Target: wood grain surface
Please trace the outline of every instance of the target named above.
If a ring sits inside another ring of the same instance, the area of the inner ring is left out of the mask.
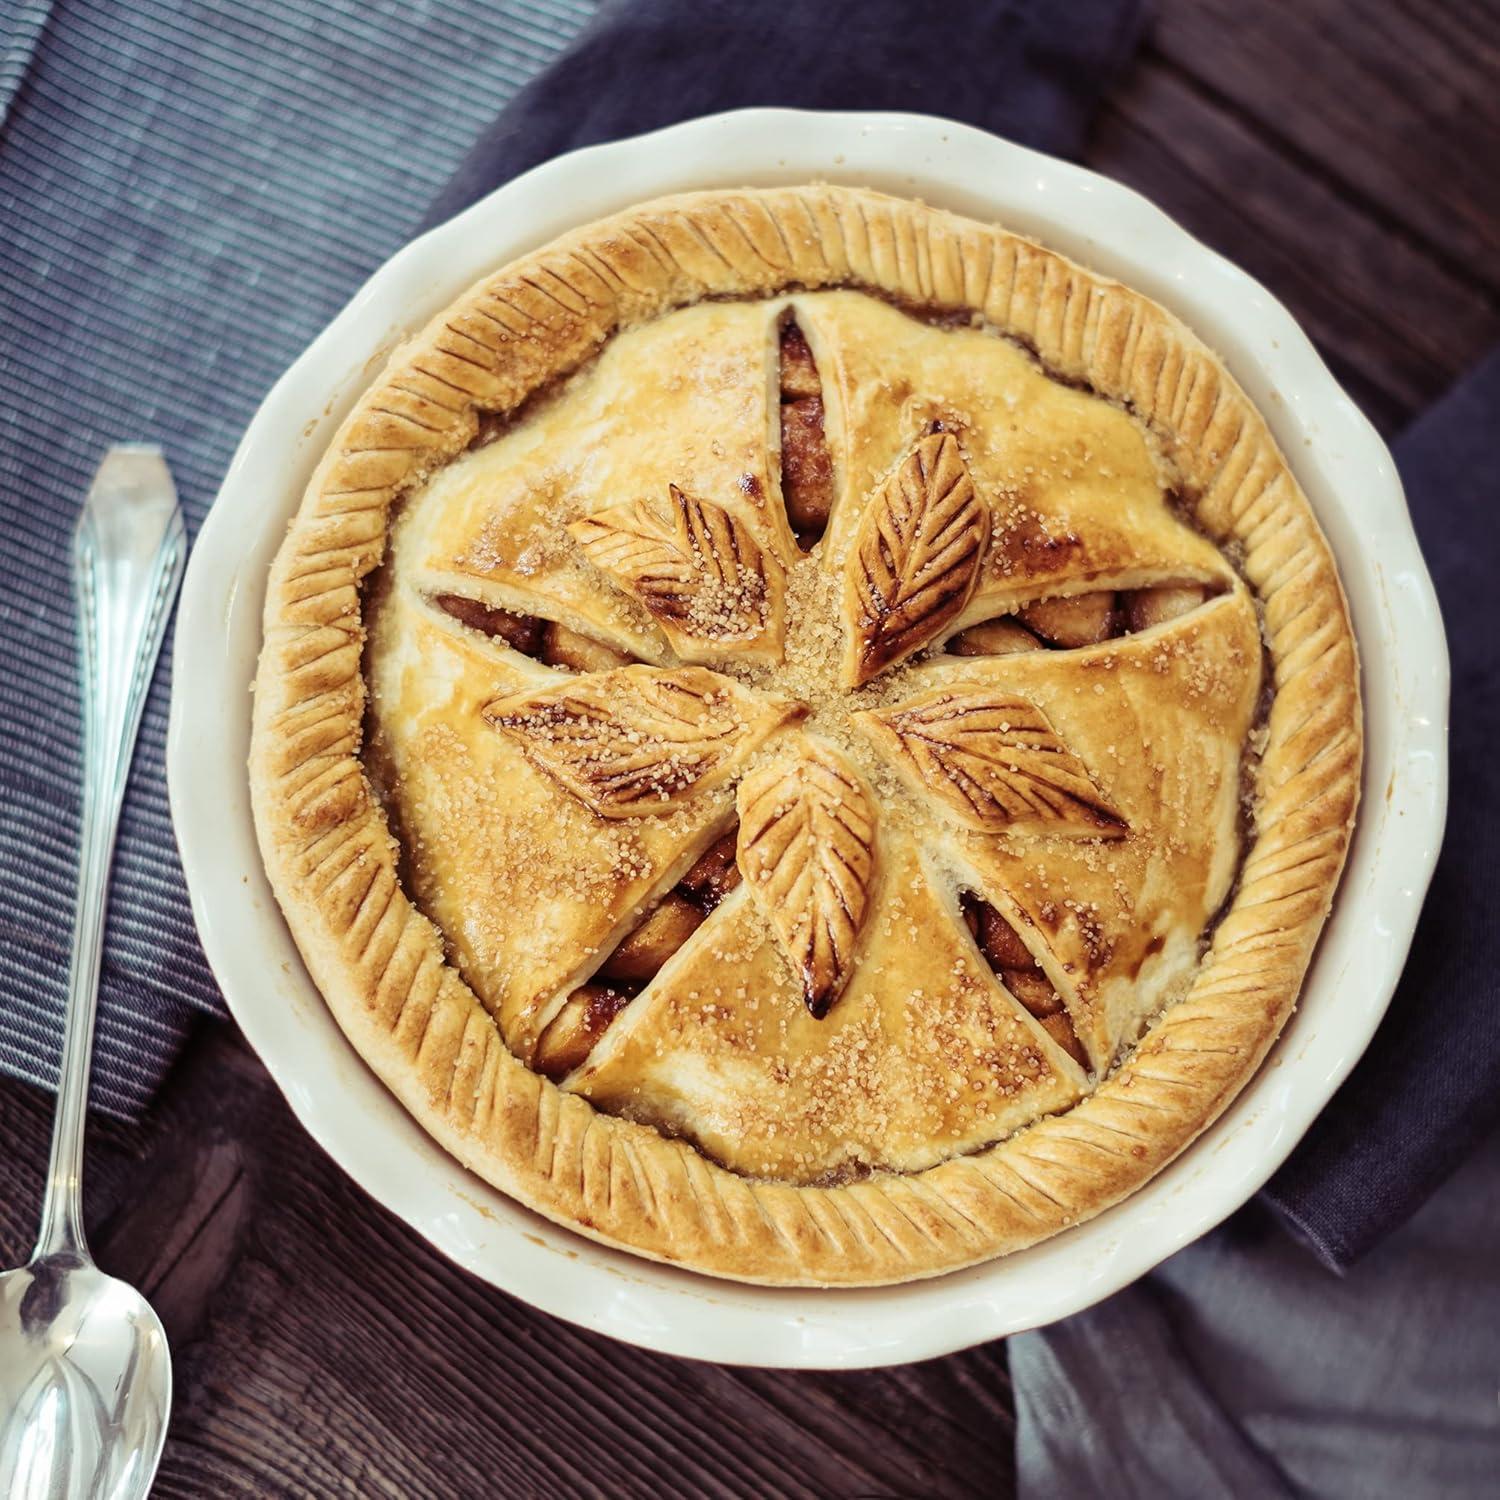
[[[144,1126],[93,1125],[88,1152],[88,1220],[100,1263],[142,1287],[160,1310],[175,1348],[178,1392],[159,1496],[616,1496],[1001,1497],[1014,1492],[1011,1396],[1003,1344],[901,1369],[845,1375],[728,1370],[649,1355],[573,1329],[489,1288],[452,1266],[349,1182],[299,1129],[273,1084],[230,1025],[204,1025]],[[1384,432],[1396,431],[1500,337],[1500,0],[1360,4],[1355,0],[1159,0],[1149,44],[1100,119],[1087,161],[1141,191],[1267,284],[1308,328],[1334,370]],[[0,1081],[0,1265],[23,1259],[35,1228],[51,1101],[25,1086]]]

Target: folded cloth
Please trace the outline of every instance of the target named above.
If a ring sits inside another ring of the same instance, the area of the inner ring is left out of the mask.
[[[1500,352],[1499,348],[1401,437],[1394,449],[1420,541],[1447,621],[1452,674],[1449,819],[1444,843],[1402,980],[1387,1016],[1358,1066],[1265,1192],[1266,1200],[1330,1268],[1344,1269],[1408,1216],[1500,1120],[1500,939],[1482,895],[1500,874],[1500,786],[1487,773],[1500,733],[1499,635],[1476,622],[1472,606],[1500,576],[1500,533],[1495,524],[1494,441],[1500,429]]]
[[[70,0],[66,5],[0,4],[0,523],[0,647],[0,1070],[46,1085],[54,1080],[71,929],[80,755],[68,538],[90,476],[110,441],[148,438],[164,445],[191,523],[201,516],[238,437],[266,388],[373,268],[409,237],[419,213],[499,107],[590,18],[589,0],[531,0],[506,10],[486,0],[451,0],[440,7],[370,6],[359,0],[281,0],[252,7],[182,7],[169,0]],[[103,971],[93,1102],[126,1118],[143,1109],[196,1014],[222,1007],[196,939],[168,818],[163,769],[168,669],[164,661],[151,694],[123,816]]]
[[[431,207],[427,223],[439,223],[517,174],[562,152],[715,112],[750,106],[911,111],[959,120],[1058,155],[1078,155],[1097,105],[1135,51],[1145,21],[1146,0],[953,0],[930,10],[903,0],[829,0],[776,7],[744,4],[742,0],[607,0],[590,27],[502,113]]]
[[[1225,1497],[1358,1496],[1413,1500],[1492,1500],[1500,1488],[1500,1416],[1496,1403],[1496,1331],[1500,1324],[1500,1133],[1494,1131],[1413,1216],[1341,1277],[1333,1275],[1285,1234],[1265,1207],[1256,1203],[1137,1283],[1086,1313],[1007,1343],[1017,1416],[1016,1470],[1020,1500],[1103,1495],[1173,1500]]]

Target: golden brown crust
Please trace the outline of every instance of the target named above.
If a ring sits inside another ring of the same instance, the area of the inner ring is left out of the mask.
[[[975,590],[989,536],[991,511],[979,499],[955,437],[938,432],[922,438],[878,488],[863,515],[847,575],[848,613],[857,627],[850,633],[844,677],[849,686],[860,685],[935,639],[964,610]]]
[[[253,803],[267,869],[312,975],[356,1048],[420,1122],[467,1166],[528,1205],[597,1239],[710,1273],[768,1283],[869,1284],[931,1275],[1030,1244],[1095,1213],[1137,1188],[1204,1130],[1251,1075],[1291,1010],[1343,865],[1358,792],[1361,740],[1355,648],[1333,560],[1307,503],[1261,418],[1215,357],[1161,307],[1007,231],[866,191],[823,186],[670,197],[581,229],[485,279],[398,353],[340,430],[314,476],[270,577],[251,757]],[[1090,1097],[983,1150],[907,1175],[884,1173],[829,1189],[754,1181],[715,1166],[690,1145],[596,1108],[531,1071],[505,1045],[494,1020],[445,957],[440,935],[402,891],[394,842],[360,757],[363,708],[361,585],[382,558],[392,501],[469,444],[482,412],[509,412],[549,380],[582,364],[621,328],[707,297],[768,295],[790,287],[855,287],[942,312],[970,312],[1030,347],[1048,370],[1124,405],[1152,430],[1198,527],[1240,555],[1243,576],[1261,604],[1275,690],[1254,783],[1254,830],[1232,902],[1190,987]]]
[[[874,865],[875,809],[868,789],[838,751],[799,738],[791,755],[765,764],[739,784],[737,858],[743,877],[777,941],[802,980],[805,1002],[814,1017],[822,1018],[847,981],[855,945],[866,915]]]

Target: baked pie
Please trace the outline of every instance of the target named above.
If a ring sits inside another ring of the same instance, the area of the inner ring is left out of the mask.
[[[1289,1014],[1342,867],[1357,797],[1362,745],[1355,647],[1329,548],[1265,423],[1215,357],[1150,300],[1006,230],[860,189],[809,187],[669,197],[588,226],[489,276],[394,355],[321,461],[270,577],[250,771],[268,872],[314,979],[355,1046],[428,1131],[475,1172],[546,1215],[603,1241],[706,1272],[771,1283],[868,1284],[934,1274],[1039,1241],[1134,1191],[1202,1131],[1251,1075]]]

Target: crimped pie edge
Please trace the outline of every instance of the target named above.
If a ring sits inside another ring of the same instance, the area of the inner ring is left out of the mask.
[[[767,1284],[868,1285],[933,1275],[1032,1244],[1111,1205],[1144,1183],[1212,1122],[1253,1073],[1291,1011],[1344,862],[1358,794],[1362,744],[1356,652],[1343,594],[1324,536],[1262,418],[1216,358],[1171,315],[1145,297],[1008,231],[868,190],[816,186],[672,196],[583,227],[484,279],[399,350],[344,423],[314,474],[270,575],[251,747],[252,804],[266,869],[308,968],[352,1044],[429,1133],[475,1173],[548,1217],[607,1243],[704,1272]],[[399,888],[396,848],[359,758],[364,697],[359,585],[381,559],[392,500],[468,444],[480,410],[504,411],[592,354],[620,327],[707,296],[765,296],[790,287],[852,286],[941,311],[971,310],[1033,349],[1046,368],[1127,405],[1159,434],[1203,529],[1242,548],[1244,573],[1261,600],[1276,689],[1257,779],[1258,833],[1245,854],[1237,890],[1190,989],[1088,1099],[985,1150],[906,1177],[884,1173],[835,1189],[752,1182],[717,1167],[692,1148],[564,1093],[511,1056],[489,1015],[443,956],[441,936]]]

